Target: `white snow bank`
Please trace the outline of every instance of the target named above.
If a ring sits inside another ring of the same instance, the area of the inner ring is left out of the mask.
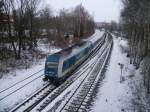
[[[84,40],[88,40],[92,42],[93,43],[103,36],[103,35],[105,31],[101,31],[97,29],[96,29],[94,34],[88,38]]]
[[[100,84],[102,84],[98,91],[97,95],[96,100],[92,108],[92,112],[119,112],[123,111],[128,107],[128,103],[125,103],[130,101],[132,95],[128,85],[128,83],[131,81],[128,79],[132,78],[133,74],[135,74],[135,70],[133,66],[131,65],[129,65],[129,60],[126,56],[127,54],[122,52],[122,50],[120,46],[123,46],[128,47],[126,41],[122,39],[122,41],[119,37],[118,39],[114,38],[114,44],[111,57],[110,60],[109,66],[106,68],[108,69],[105,74],[106,76],[102,83]],[[123,73],[124,80],[121,84],[120,81],[120,77],[121,73],[120,66],[117,64],[119,63],[124,64]]]
[[[129,47],[128,42],[126,39],[119,37],[118,39],[119,45],[123,52],[128,52],[129,51]]]

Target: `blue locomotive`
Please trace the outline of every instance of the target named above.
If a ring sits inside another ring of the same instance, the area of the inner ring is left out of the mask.
[[[45,78],[43,79],[47,80],[48,78],[51,82],[55,82],[58,83],[63,81],[69,74],[71,72],[85,60],[89,55],[97,44],[99,42],[102,40],[104,41],[106,39],[99,38],[99,39],[93,42],[89,41],[84,41],[74,45],[70,47],[60,51],[54,54],[48,56],[45,63],[45,72],[44,70]]]

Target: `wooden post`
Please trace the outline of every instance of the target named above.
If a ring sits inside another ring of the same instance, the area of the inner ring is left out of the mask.
[[[122,73],[124,66],[124,64],[118,63],[119,67],[120,66],[121,71],[120,80],[120,84],[122,81]]]

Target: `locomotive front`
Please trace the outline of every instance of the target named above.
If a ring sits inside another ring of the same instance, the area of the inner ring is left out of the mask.
[[[45,65],[45,79],[48,79],[46,78],[50,79],[51,78],[52,79],[57,78],[58,72],[58,68],[60,56],[56,54],[52,54],[54,55],[49,55],[46,60]]]

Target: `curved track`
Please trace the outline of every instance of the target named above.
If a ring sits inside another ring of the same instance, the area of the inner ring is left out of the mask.
[[[96,67],[94,66],[103,62],[100,62],[96,60],[97,61],[95,61],[88,63],[88,66],[86,65],[87,66],[86,69],[82,70],[82,74],[80,74],[80,77],[79,77],[73,81],[73,83],[69,84],[70,80],[69,79],[67,84],[67,82],[63,85],[65,86],[62,86],[55,91],[54,91],[45,99],[38,105],[33,109],[30,111],[36,111],[41,112],[42,110],[46,111],[44,110],[51,111],[55,111],[57,107],[59,107],[62,101],[66,100],[65,99],[68,95],[69,93],[70,95],[70,92],[64,93],[66,92],[66,88],[70,88],[72,89],[76,88],[74,92],[73,90],[73,94],[77,92],[76,91],[85,81],[90,76],[91,72],[91,71],[95,70],[94,68]],[[107,45],[104,48],[103,46],[102,52],[99,52],[99,56],[96,58],[100,58],[102,60],[100,61],[105,61],[104,58],[108,58],[106,56],[107,53],[108,55],[108,50],[106,53],[106,48],[105,48]],[[72,87],[71,87],[73,84],[74,83],[78,81],[79,79],[79,83],[76,86]],[[54,102],[58,99],[60,99],[60,96],[64,96],[65,97],[60,100],[57,101],[59,102]],[[47,106],[48,108],[52,107],[52,108],[47,110]],[[90,58],[92,60],[93,57],[94,55]],[[98,69],[97,67],[96,70]],[[93,79],[88,79],[91,80]],[[66,85],[68,84],[69,86]],[[98,53],[97,51],[96,53]],[[94,58],[93,61],[94,60],[95,60]],[[69,99],[68,101],[70,101]],[[110,45],[109,46],[110,48]],[[63,95],[60,95],[61,94]]]
[[[71,85],[85,73],[89,68],[89,60],[96,56],[98,52],[101,48],[104,43],[105,42],[100,41],[98,45],[95,48],[88,58],[82,65],[78,67],[76,71],[74,72],[72,76],[68,78],[66,82],[61,85],[57,88],[56,87],[56,86],[49,84],[48,84],[44,87],[42,88],[34,94],[29,98],[19,105],[15,107],[15,108],[11,110],[11,112],[20,111],[31,111],[39,105],[40,105],[40,101],[41,102],[47,98],[48,97],[49,99],[49,100],[47,99],[46,102],[43,103],[43,106],[42,104],[40,109],[39,107],[36,111],[40,111],[42,110],[50,103],[59,96],[59,94],[63,92],[67,88]],[[94,67],[95,63],[95,62],[93,62],[92,64]],[[106,36],[106,34],[102,35],[105,36]]]
[[[100,74],[108,58],[107,57],[109,56],[110,52],[112,46],[110,45],[112,45],[111,43],[108,47],[108,51],[104,52],[102,56],[101,57],[101,58],[97,64],[99,66],[96,66],[91,74],[93,74],[89,76],[86,81],[83,81],[75,91],[68,99],[64,104],[61,109],[58,110],[61,112],[66,112],[64,111],[69,112],[67,111],[72,112],[80,112],[78,111],[82,112],[83,110],[83,112],[87,111],[86,109],[88,108],[88,104],[90,100],[90,98],[91,98],[95,87],[100,77]],[[54,110],[56,109],[52,109],[50,111]]]

